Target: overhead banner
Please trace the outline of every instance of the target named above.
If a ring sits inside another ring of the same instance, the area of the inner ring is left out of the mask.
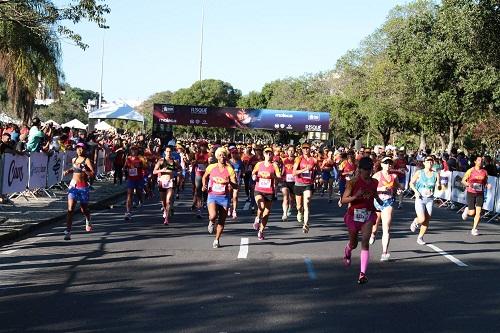
[[[283,110],[261,109],[226,107],[216,107],[194,106],[163,104],[154,104],[153,117],[153,121],[155,128],[159,125],[175,125],[208,127],[229,128],[256,129],[309,132],[329,132],[330,113],[326,112],[316,112]]]
[[[62,179],[63,165],[64,153],[58,152],[54,152],[49,158],[49,160],[47,170],[47,186],[50,187],[54,185],[59,183]]]
[[[1,194],[10,194],[25,191],[28,184],[29,176],[28,163],[29,165],[29,158],[24,155],[15,155],[8,153],[3,153],[2,156],[2,183]]]
[[[48,157],[46,153],[40,152],[31,152],[29,160],[29,181],[28,186],[30,190],[41,188],[45,188],[47,179],[47,171]]]

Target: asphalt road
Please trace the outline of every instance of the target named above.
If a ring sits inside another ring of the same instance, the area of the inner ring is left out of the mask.
[[[237,222],[229,221],[219,249],[212,249],[213,236],[206,232],[207,219],[197,220],[189,208],[187,192],[176,205],[176,213],[169,227],[163,226],[159,203],[151,201],[135,212],[131,223],[123,220],[124,209],[121,205],[95,214],[93,220],[95,232],[85,233],[81,220],[76,224],[71,241],[63,241],[63,223],[41,230],[27,238],[0,248],[0,332],[329,332],[500,332],[500,225],[482,223],[479,237],[469,235],[470,221],[464,222],[456,212],[436,208],[426,241],[434,247],[418,245],[408,226],[414,216],[413,202],[406,201],[403,209],[395,211],[391,247],[392,261],[380,262],[381,247],[380,236],[371,248],[371,260],[368,270],[369,284],[358,286],[359,248],[353,252],[352,267],[345,269],[342,263],[343,248],[347,240],[347,232],[342,220],[344,210],[317,195],[313,197],[310,233],[304,235],[296,221],[281,222],[281,201],[275,202],[265,240],[259,241],[251,226],[253,217],[249,211],[241,210]],[[449,261],[438,249],[448,252],[456,262]]]

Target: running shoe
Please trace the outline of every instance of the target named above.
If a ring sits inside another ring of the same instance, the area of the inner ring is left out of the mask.
[[[265,239],[264,234],[264,232],[259,230],[258,233],[258,238],[259,240],[263,240]]]
[[[358,284],[364,284],[368,282],[368,279],[365,273],[361,272],[360,272],[358,280]]]
[[[164,221],[163,224],[165,225],[169,225],[169,219],[168,215],[164,217]]]
[[[93,229],[93,225],[89,222],[91,221],[86,221],[86,229],[85,227],[86,232],[91,232]]]
[[[309,232],[309,226],[306,224],[304,224],[302,228],[303,233],[305,233],[305,234]]]
[[[297,222],[300,224],[304,223],[303,222],[303,217],[302,212],[298,211],[300,212],[297,212]]]
[[[207,230],[208,228],[208,233],[211,234],[213,234],[214,230],[214,224],[213,222],[209,222],[208,226]]]
[[[292,211],[291,206],[287,211],[287,217],[290,217],[292,213]]]
[[[369,245],[375,244],[374,243],[376,239],[375,235],[373,234],[372,234],[369,240]]]
[[[220,247],[220,244],[218,240],[216,240],[218,239],[214,240],[213,244],[213,248],[215,249]]]
[[[141,209],[143,207],[143,203],[141,202],[139,202],[137,206],[137,209]]]
[[[467,220],[468,214],[468,210],[467,208],[465,209],[464,210],[462,214],[462,218],[465,222]]]
[[[65,241],[71,240],[71,232],[66,230],[64,233],[64,240],[67,240]]]
[[[398,203],[397,209],[402,209],[402,203]]]
[[[259,231],[260,222],[260,218],[257,216],[254,221],[253,225],[253,229],[257,231],[258,229]]]
[[[165,219],[167,216],[167,214],[165,210],[163,210],[163,218]]]
[[[232,215],[233,220],[236,220],[237,218],[237,214],[236,210],[233,210]]]
[[[338,204],[338,206],[339,208],[343,206],[342,205],[341,199],[339,199]]]
[[[382,253],[380,261],[382,262],[389,261],[390,259],[390,253]]]
[[[130,212],[126,212],[125,215],[125,220],[127,220],[127,221],[131,219],[131,213]]]
[[[346,250],[347,248],[344,249],[344,253],[343,262],[345,267],[349,267],[351,264],[351,254]]]
[[[284,214],[281,219],[282,219],[283,222],[286,222],[288,220],[288,216],[285,214]]]
[[[475,236],[479,236],[479,234],[478,229],[472,229],[471,231],[471,235]]]
[[[419,224],[415,223],[415,220],[413,220],[410,226],[410,228],[411,232],[415,232],[418,227],[418,225]]]
[[[425,245],[426,243],[423,239],[423,237],[417,237],[417,243],[420,245]]]

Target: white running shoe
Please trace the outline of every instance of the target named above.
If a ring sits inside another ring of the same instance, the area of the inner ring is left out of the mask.
[[[338,202],[338,207],[342,207],[342,203],[340,198]]]
[[[410,227],[411,232],[415,232],[418,227],[418,225],[419,224],[415,223],[415,219],[411,224]]]
[[[462,214],[462,218],[465,222],[467,220],[468,214],[468,208],[465,208]]]
[[[126,212],[125,215],[125,220],[130,220],[131,218],[131,213],[130,212]]]
[[[71,240],[71,232],[66,230],[64,232],[64,240]]]
[[[374,235],[372,234],[369,240],[369,245],[375,244],[374,243],[376,239]]]
[[[302,212],[298,211],[300,212],[297,212],[297,221],[299,224],[303,224],[303,216]]]
[[[213,234],[214,230],[214,224],[213,222],[209,222],[208,226],[207,230],[208,228],[208,233],[211,234]]]
[[[471,235],[475,236],[479,236],[479,234],[478,229],[472,229],[471,231]]]
[[[384,255],[384,252],[381,256],[381,257],[380,261],[382,262],[389,261],[390,259],[390,253],[385,253]]]
[[[257,218],[256,216],[253,224],[253,229],[257,231],[258,229],[259,231],[260,223],[260,219],[257,215]]]
[[[426,245],[426,243],[423,239],[423,237],[417,237],[417,243],[420,245]]]
[[[283,217],[281,218],[283,222],[286,222],[288,218],[289,217],[285,214],[281,216]]]
[[[220,247],[220,244],[218,240],[216,238],[213,243],[213,248],[215,249]]]

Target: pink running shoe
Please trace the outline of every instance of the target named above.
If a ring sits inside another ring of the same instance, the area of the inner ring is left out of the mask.
[[[169,219],[167,214],[164,219],[163,225],[164,224],[165,225],[169,225]]]
[[[93,226],[90,222],[86,222],[86,229],[85,227],[86,232],[91,232],[93,230]]]
[[[258,233],[258,238],[259,240],[263,240],[265,239],[264,234],[264,232],[259,230]]]
[[[255,231],[259,230],[260,222],[260,220],[258,216],[257,216],[254,221],[253,226],[254,230],[257,230]]]

